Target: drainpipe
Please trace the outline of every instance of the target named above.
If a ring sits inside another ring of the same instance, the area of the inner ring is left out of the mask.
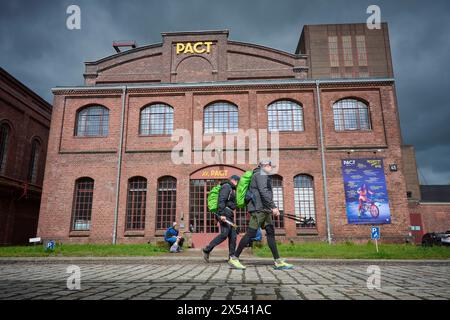
[[[330,213],[328,201],[328,196],[327,177],[326,168],[325,153],[324,138],[321,107],[320,92],[320,80],[315,80],[316,86],[317,105],[319,121],[320,140],[321,158],[322,166],[323,184],[324,200],[325,204],[326,218],[327,240],[330,245],[332,241],[331,235],[330,224]]]
[[[127,86],[122,86],[122,107],[121,122],[120,135],[119,148],[118,152],[119,152],[117,164],[116,188],[115,203],[114,218],[113,235],[112,244],[116,244],[117,236],[118,213],[119,207],[120,182],[121,178],[121,171],[122,159],[123,147],[124,127],[125,107],[125,103],[127,90]]]

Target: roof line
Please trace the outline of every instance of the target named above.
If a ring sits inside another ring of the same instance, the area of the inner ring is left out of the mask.
[[[102,90],[121,89],[125,87],[130,89],[161,88],[178,88],[207,87],[230,86],[237,86],[241,85],[245,86],[254,85],[263,85],[304,84],[327,84],[368,83],[391,82],[395,82],[395,78],[365,78],[363,79],[310,79],[306,80],[296,79],[276,80],[236,81],[214,82],[181,83],[168,83],[146,84],[134,84],[91,86],[80,86],[58,87],[52,88],[52,92],[55,92],[67,90]]]

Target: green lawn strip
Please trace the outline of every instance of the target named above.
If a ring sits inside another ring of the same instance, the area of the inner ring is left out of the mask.
[[[158,246],[148,244],[112,245],[80,244],[64,244],[60,245],[56,245],[54,252],[47,252],[42,245],[32,246],[16,246],[0,247],[0,257],[55,257],[59,256],[66,257],[91,257],[126,256],[154,256],[168,251],[167,248],[163,248]]]
[[[306,243],[304,244],[279,244],[278,249],[281,257],[287,257],[306,258],[329,259],[406,259],[410,260],[419,259],[450,259],[450,247],[423,247],[409,244],[379,244],[379,253],[376,252],[376,248],[374,243],[362,244],[345,243],[339,244],[334,244],[330,245],[326,243]],[[265,245],[260,248],[254,248],[253,252],[256,256],[263,257],[272,257],[270,249]]]

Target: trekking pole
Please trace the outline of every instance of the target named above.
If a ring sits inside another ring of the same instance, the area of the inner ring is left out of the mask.
[[[226,220],[222,222],[224,222],[231,226],[233,229],[234,227],[239,234],[239,226],[237,224],[230,221],[226,219],[224,219]],[[222,221],[220,217],[222,217],[216,213],[214,213],[220,222],[221,221]]]
[[[280,217],[284,217],[288,219],[299,221],[302,221],[302,218],[294,215],[288,214],[280,214]]]

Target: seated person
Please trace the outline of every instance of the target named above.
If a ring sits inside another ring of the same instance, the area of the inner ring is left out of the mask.
[[[176,222],[173,222],[173,225],[167,229],[164,235],[164,240],[169,243],[170,247],[170,252],[180,252],[182,246],[184,242],[184,238],[180,235],[179,236],[178,226]]]

